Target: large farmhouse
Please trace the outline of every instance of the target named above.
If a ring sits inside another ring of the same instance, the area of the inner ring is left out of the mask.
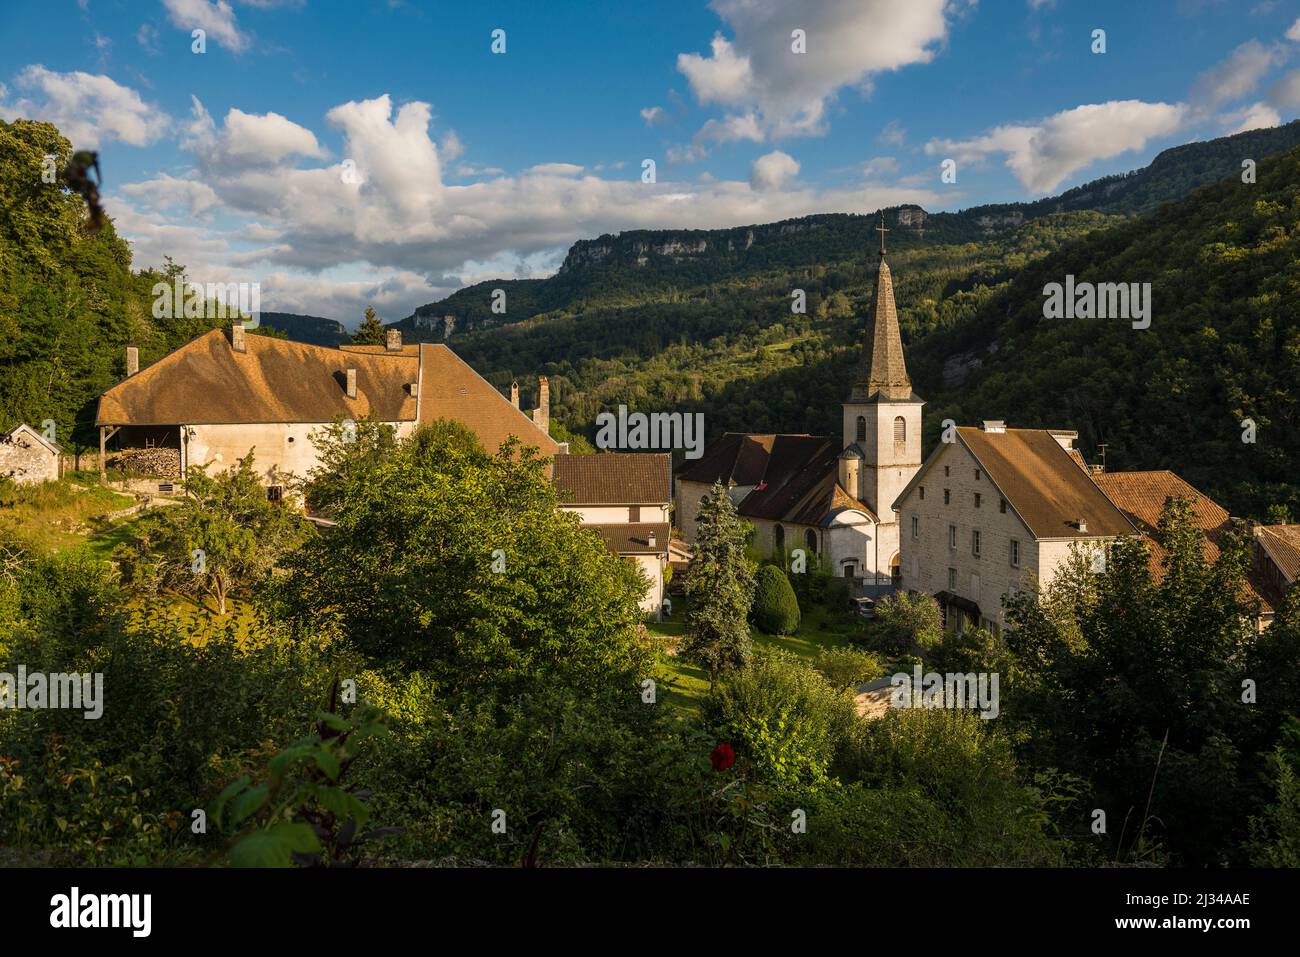
[[[393,427],[400,439],[437,418],[463,422],[491,452],[512,435],[549,457],[565,450],[547,434],[548,398],[543,379],[541,408],[528,416],[442,344],[402,345],[398,332],[391,330],[386,346],[330,348],[246,333],[241,322],[205,333],[144,369],[137,370],[132,348],[128,349],[126,378],[101,396],[96,422],[100,430],[100,474],[110,448],[125,454],[149,449],[147,473],[163,478],[182,478],[191,466],[228,467],[254,449],[254,464],[272,499],[278,497],[292,481],[304,478],[319,462],[312,435],[337,420],[357,421],[371,416]]]

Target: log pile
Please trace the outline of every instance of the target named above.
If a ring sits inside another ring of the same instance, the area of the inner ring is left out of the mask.
[[[181,475],[179,450],[166,448],[140,448],[124,450],[118,454],[113,466],[120,472],[179,479]]]

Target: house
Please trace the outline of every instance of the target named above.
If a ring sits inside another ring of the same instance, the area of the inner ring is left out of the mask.
[[[1258,525],[1253,528],[1255,541],[1254,570],[1265,594],[1271,596],[1274,609],[1280,606],[1284,597],[1300,578],[1300,524],[1280,524],[1276,525]]]
[[[902,526],[902,588],[934,596],[943,610],[946,624],[979,626],[996,630],[1004,626],[1003,597],[1016,592],[1044,588],[1052,581],[1075,545],[1084,546],[1103,568],[1107,544],[1117,538],[1135,534],[1135,527],[1093,480],[1074,443],[1078,433],[1063,430],[1009,429],[1000,421],[986,421],[979,427],[957,427],[950,442],[941,441],[894,502]]]
[[[1201,532],[1203,553],[1207,563],[1218,561],[1224,537],[1238,525],[1222,507],[1170,470],[1118,472],[1105,472],[1094,468],[1091,473],[1094,481],[1106,495],[1125,515],[1142,536],[1149,548],[1149,566],[1153,582],[1163,580],[1167,553],[1155,536],[1165,504],[1172,497],[1189,502],[1191,523]],[[1278,590],[1272,587],[1259,565],[1248,572],[1246,592],[1241,599],[1256,609],[1252,620],[1257,631],[1267,627],[1275,617]]]
[[[599,533],[609,551],[637,565],[648,583],[640,608],[657,618],[661,617],[665,586],[665,570],[670,561],[670,500],[671,456],[667,454],[605,452],[586,455],[557,455],[554,462],[554,483],[559,493],[561,509],[578,515],[582,525]]]
[[[7,478],[19,484],[32,484],[59,479],[60,447],[23,422],[0,434],[0,478]]]
[[[548,409],[529,417],[442,344],[402,345],[398,331],[390,331],[385,346],[332,348],[245,333],[242,322],[227,327],[208,331],[144,369],[138,369],[138,352],[127,347],[127,377],[100,397],[96,423],[100,430],[100,472],[103,476],[110,441],[123,457],[147,450],[147,472],[169,478],[182,478],[191,466],[229,467],[253,449],[257,471],[271,498],[279,498],[293,481],[304,478],[320,461],[312,435],[339,419],[357,421],[373,415],[405,439],[419,426],[441,418],[463,422],[492,453],[512,434],[549,457],[562,450],[547,434]]]
[[[740,516],[755,526],[755,548],[767,554],[786,553],[797,548],[806,550],[809,564],[862,583],[863,590],[879,594],[892,589],[900,573],[899,526],[893,502],[921,466],[920,428],[923,400],[914,393],[905,363],[890,270],[886,262],[883,225],[879,262],[863,348],[842,407],[842,432],[836,437],[795,434],[727,433],[709,446],[698,460],[683,462],[675,474],[678,528],[688,543],[694,541],[700,503],[715,481],[727,488]]]

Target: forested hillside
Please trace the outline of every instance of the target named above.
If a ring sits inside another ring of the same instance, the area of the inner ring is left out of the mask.
[[[69,143],[52,124],[22,120],[0,123],[0,429],[22,420],[38,426],[46,419],[54,419],[61,444],[91,444],[97,396],[124,375],[126,344],[137,344],[143,366],[212,326],[207,319],[153,318],[151,288],[159,281],[171,282],[183,268],[170,264],[163,270],[131,271],[131,251],[107,217],[97,233],[88,224],[84,200],[58,185],[42,181],[42,161],[49,154],[62,169],[72,155]]]

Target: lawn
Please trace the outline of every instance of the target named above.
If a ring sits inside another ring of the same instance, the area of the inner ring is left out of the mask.
[[[772,636],[751,628],[751,635],[755,648],[779,649],[810,661],[816,659],[823,649],[851,646],[851,636],[862,633],[862,626],[847,609],[841,610],[838,606],[841,599],[838,592],[832,592],[831,605],[821,604],[803,608],[800,625],[795,634],[788,636]],[[660,657],[669,676],[667,689],[663,689],[662,699],[678,709],[696,712],[708,690],[708,675],[701,668],[683,662],[665,650]],[[647,627],[651,634],[663,638],[679,638],[686,633],[686,609],[684,599],[674,602],[674,621],[651,622]]]
[[[102,521],[103,516],[133,504],[135,499],[113,491],[78,473],[53,482],[36,485],[19,485],[9,482],[0,483],[0,538],[16,539],[40,550],[52,553],[85,547],[88,538]]]

